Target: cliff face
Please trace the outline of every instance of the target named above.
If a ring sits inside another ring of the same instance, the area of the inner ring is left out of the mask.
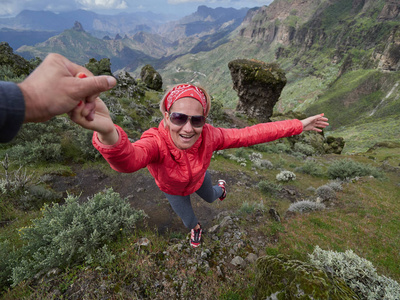
[[[288,48],[292,47],[296,49],[295,56],[304,53],[314,47],[329,47],[335,49],[335,60],[341,61],[354,49],[359,49],[365,51],[373,50],[373,55],[368,57],[368,61],[364,60],[363,64],[369,67],[376,67],[384,70],[393,71],[399,70],[399,58],[400,6],[400,2],[395,0],[355,0],[351,1],[337,0],[328,1],[320,0],[281,0],[273,2],[269,7],[264,6],[254,13],[250,11],[240,32],[240,36],[255,41],[280,46],[278,56],[285,52],[283,48]]]
[[[240,32],[240,36],[256,40],[259,40],[267,42],[276,42],[287,46],[294,37],[295,29],[300,25],[310,20],[319,6],[320,0],[296,0],[289,2],[280,0],[282,1],[275,1],[268,6],[264,6],[257,11],[249,11],[245,20],[249,23]]]

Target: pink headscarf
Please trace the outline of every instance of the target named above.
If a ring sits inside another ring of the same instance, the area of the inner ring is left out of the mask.
[[[166,94],[164,102],[166,110],[167,111],[169,111],[174,102],[182,98],[186,97],[190,97],[195,99],[199,101],[201,104],[203,108],[204,116],[206,113],[207,107],[207,103],[206,98],[203,92],[198,87],[188,84],[181,84],[171,89],[167,95]]]

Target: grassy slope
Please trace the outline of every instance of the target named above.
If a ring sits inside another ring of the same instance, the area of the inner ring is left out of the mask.
[[[248,232],[248,236],[255,234],[262,235],[267,242],[265,253],[270,254],[285,253],[296,259],[306,260],[317,244],[324,250],[344,251],[350,248],[358,255],[371,261],[377,269],[378,273],[400,281],[400,258],[398,254],[400,239],[398,232],[400,216],[400,191],[397,185],[400,179],[399,173],[387,172],[387,179],[382,181],[371,178],[364,178],[344,185],[344,190],[338,193],[338,200],[335,205],[324,211],[297,215],[284,219],[279,226],[268,217],[268,208],[273,207],[283,216],[291,201],[268,195],[263,195],[254,185],[244,189],[243,184],[230,184],[227,201],[214,203],[232,214],[240,216],[240,227]],[[115,297],[122,297],[134,280],[148,293],[149,298],[156,297],[149,284],[159,272],[164,272],[168,278],[186,278],[188,288],[192,288],[192,297],[204,295],[217,299],[229,299],[234,296],[238,299],[248,299],[251,294],[254,267],[250,267],[243,273],[238,273],[236,278],[222,281],[218,278],[214,267],[208,272],[182,270],[179,259],[170,248],[174,238],[183,243],[187,242],[184,236],[171,232],[161,237],[149,228],[126,236],[111,247],[118,258],[115,262],[101,268],[85,265],[72,268],[31,289],[25,282],[4,295],[4,299],[52,298],[48,293],[55,284],[62,291],[75,285],[83,289],[87,288],[92,289],[101,285]],[[258,174],[251,170],[251,166],[243,167],[233,161],[217,156],[211,163],[210,169],[225,173],[242,173],[252,180],[265,180],[274,181],[278,170],[258,170]],[[381,148],[367,156],[351,156],[352,159],[379,167],[387,156],[391,157],[389,164],[396,167],[400,163],[399,148],[390,150]],[[316,188],[328,182],[326,176],[318,177],[297,173],[297,181],[284,185],[308,197],[313,194],[307,189],[311,186]],[[301,166],[305,161],[283,154],[264,154],[264,158],[288,170],[294,171],[296,167]],[[0,229],[1,235],[11,237],[20,226],[27,226],[27,218],[21,218],[8,227]],[[138,251],[135,247],[136,240],[147,236],[152,242],[151,246],[145,251]],[[344,158],[343,156],[315,157],[325,170],[333,160]],[[254,223],[254,210],[245,209],[243,203],[250,207],[264,207],[261,219]],[[172,255],[167,262],[159,266],[165,251],[170,251]],[[206,247],[213,250],[216,242],[206,238]],[[188,255],[188,259],[196,254],[183,252],[179,255]],[[201,249],[192,250],[197,253]]]

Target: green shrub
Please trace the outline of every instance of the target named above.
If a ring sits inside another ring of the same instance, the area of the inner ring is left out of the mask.
[[[63,269],[78,263],[86,262],[91,263],[96,261],[101,263],[101,259],[96,259],[96,255],[112,258],[112,254],[107,251],[106,245],[117,237],[123,229],[132,229],[137,221],[144,216],[144,212],[131,209],[130,204],[110,189],[102,193],[98,193],[82,205],[78,201],[78,197],[68,196],[64,205],[55,204],[51,207],[45,204],[41,217],[33,220],[33,225],[19,230],[20,236],[24,244],[20,250],[22,257],[12,268],[12,279],[13,285],[37,275],[41,275],[53,268]]]
[[[302,213],[307,212],[317,211],[325,209],[325,205],[323,203],[319,203],[308,200],[302,200],[304,201],[299,201],[291,204],[288,209],[288,211],[293,212],[298,212]]]
[[[213,98],[212,97],[211,108],[211,109],[208,116],[210,123],[215,125],[220,122],[225,120],[226,118],[225,114],[223,110],[223,106],[224,106],[221,100]]]
[[[259,203],[249,203],[248,201],[244,201],[241,206],[239,210],[239,213],[242,214],[250,214],[257,210],[263,212],[266,210],[264,205],[262,201]]]
[[[258,184],[259,189],[263,192],[269,194],[275,194],[282,189],[282,186],[273,182],[267,181],[260,181]]]
[[[307,160],[304,165],[295,169],[296,172],[300,172],[306,174],[317,177],[322,176],[323,172],[321,166],[317,163],[316,162],[311,160]]]
[[[84,129],[80,127],[75,130],[75,142],[80,150],[82,157],[82,158],[86,159],[93,160],[93,161],[100,157],[101,157],[101,155],[98,150],[94,147],[92,143],[93,131]]]
[[[18,200],[16,204],[19,207],[25,210],[39,209],[41,207],[46,203],[58,202],[61,198],[60,194],[50,189],[45,188],[44,186],[38,185],[32,185],[27,187],[24,193]]]
[[[239,158],[244,158],[246,160],[250,159],[249,158],[249,156],[247,152],[246,148],[242,147],[243,148],[237,148],[235,151],[235,156]]]
[[[4,240],[6,241],[0,242],[0,254],[1,252],[0,259],[0,293],[12,284],[11,278],[12,270],[16,262],[18,253],[14,249],[13,245],[12,244],[9,240]]]
[[[327,185],[325,185],[318,187],[316,190],[316,195],[323,201],[335,200],[336,198],[336,193],[331,187]]]
[[[310,262],[316,266],[329,271],[345,281],[361,299],[383,299],[387,300],[392,299],[400,299],[400,285],[395,281],[387,277],[378,275],[374,267],[371,262],[356,255],[351,249],[343,253],[332,251],[327,251],[323,250],[318,246],[316,246],[312,254],[309,254]]]
[[[357,177],[367,176],[371,176],[382,179],[384,177],[383,173],[376,168],[370,165],[367,165],[362,163],[356,162],[350,159],[344,159],[342,160],[336,160],[329,166],[327,171],[329,178],[334,179],[348,180]]]
[[[27,171],[20,166],[17,170],[11,170],[11,166],[12,164],[7,153],[6,152],[4,159],[0,163],[4,170],[4,174],[0,178],[0,195],[3,194],[9,197],[13,197],[17,194],[23,193],[27,187],[31,184],[33,178],[33,174],[28,174]]]
[[[261,144],[257,144],[250,147],[258,151],[263,152],[276,154],[283,153],[290,153],[291,151],[291,149],[287,144],[283,143],[265,143]]]
[[[316,152],[316,151],[313,147],[309,145],[304,143],[299,142],[294,145],[294,150],[295,152],[299,152],[307,156],[311,156],[315,154]]]
[[[64,133],[71,128],[69,121],[65,120],[65,118],[54,118],[46,123],[34,123],[24,124],[24,125],[13,142],[15,145],[10,152],[10,157],[24,164],[47,161],[45,162],[57,162],[61,161],[63,156],[62,153],[61,141]]]
[[[335,181],[331,181],[326,185],[330,187],[335,191],[338,192],[343,190],[342,183],[342,182],[338,180],[333,180]]]
[[[287,181],[292,181],[296,180],[296,176],[293,172],[285,170],[283,171],[282,171],[278,174],[277,174],[276,178],[278,181],[289,182]]]

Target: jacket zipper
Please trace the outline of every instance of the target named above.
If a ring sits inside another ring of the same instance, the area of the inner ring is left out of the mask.
[[[182,151],[184,152],[185,159],[188,167],[189,179],[188,185],[186,186],[189,186],[190,185],[193,178],[193,177],[190,164],[189,161],[186,150]]]

